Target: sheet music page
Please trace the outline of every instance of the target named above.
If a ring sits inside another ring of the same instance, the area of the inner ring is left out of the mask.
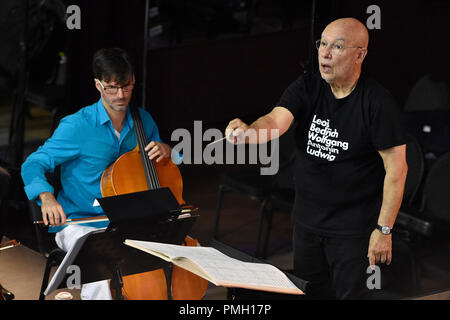
[[[298,289],[287,277],[285,274],[275,267],[269,264],[244,262],[230,257],[211,247],[194,247],[173,245],[153,242],[126,240],[125,243],[129,245],[133,242],[138,245],[149,250],[158,251],[164,253],[172,259],[183,257],[190,259],[194,262],[215,279],[223,283],[230,285],[234,283],[238,283],[257,286],[263,286]]]
[[[88,232],[79,238],[66,254],[64,258],[48,285],[43,295],[48,295],[58,288],[58,287],[66,276],[66,270],[72,263],[75,259],[84,243],[89,236],[91,234],[99,232],[104,232],[106,228],[101,228]]]

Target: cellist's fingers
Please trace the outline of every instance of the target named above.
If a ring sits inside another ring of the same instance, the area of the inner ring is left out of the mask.
[[[154,145],[156,146],[152,147],[148,153],[149,159],[152,160],[158,155],[160,154],[160,150],[159,145]]]
[[[56,210],[53,209],[55,208],[50,208],[50,209],[46,211],[47,220],[49,225],[52,226],[59,225],[59,216]]]
[[[157,145],[158,144],[154,141],[151,141],[145,148],[144,150],[147,151],[151,150],[153,147]]]
[[[46,226],[49,224],[49,219],[47,217],[47,213],[44,209],[43,211],[41,206],[41,208],[43,221]]]
[[[160,154],[162,158],[166,158],[171,157],[172,151],[171,147],[169,145],[162,143],[160,145],[160,150],[161,150]],[[156,160],[158,161],[161,159]]]
[[[155,152],[150,155],[150,152],[149,155],[150,159],[152,160],[156,158],[156,162],[158,162],[163,159],[166,158],[170,157],[171,155],[172,150],[171,149],[168,145],[162,144],[160,144]],[[156,148],[156,147],[152,149],[152,150]]]
[[[62,210],[62,206],[59,211],[58,209],[59,213],[58,211],[60,218],[60,225],[64,225],[65,224],[67,219],[66,216],[66,215],[63,209]]]
[[[152,142],[147,145],[146,150],[149,151],[148,154],[150,160],[152,160],[157,156],[160,154],[161,154],[164,144],[157,142],[152,141]]]
[[[156,162],[158,162],[166,157],[162,155],[160,155],[156,160]]]
[[[64,211],[62,207],[58,201],[54,198],[53,194],[46,192],[40,195],[42,201],[41,208],[42,215],[45,226],[49,224],[52,226],[56,225],[60,225],[66,222],[66,216]]]
[[[163,158],[170,157],[171,155],[172,150],[170,146],[164,143],[151,141],[145,148],[145,150],[146,150],[150,160],[152,160],[158,157],[156,161],[158,162]]]

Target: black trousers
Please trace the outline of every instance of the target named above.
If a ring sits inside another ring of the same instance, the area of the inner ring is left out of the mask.
[[[294,274],[300,278],[309,282],[305,290],[306,298],[317,299],[372,299],[376,290],[373,286],[367,285],[368,281],[372,275],[372,271],[368,272],[369,262],[367,256],[370,235],[363,238],[345,239],[324,237],[307,231],[296,224],[294,227],[293,238],[294,260]]]

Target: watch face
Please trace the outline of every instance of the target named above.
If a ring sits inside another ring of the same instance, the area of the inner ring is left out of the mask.
[[[381,231],[382,231],[383,234],[389,234],[390,232],[390,228],[387,226],[383,226]]]

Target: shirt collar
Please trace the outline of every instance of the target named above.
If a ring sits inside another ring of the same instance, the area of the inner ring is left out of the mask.
[[[101,99],[102,98],[100,98],[96,105],[97,115],[97,124],[103,125],[104,124],[111,120],[105,108]],[[128,105],[126,114],[125,123],[128,124],[129,128],[132,128],[133,124],[132,118],[130,110],[130,108]]]
[[[111,120],[102,102],[102,99],[100,98],[96,105],[97,115],[97,123],[102,125]]]

